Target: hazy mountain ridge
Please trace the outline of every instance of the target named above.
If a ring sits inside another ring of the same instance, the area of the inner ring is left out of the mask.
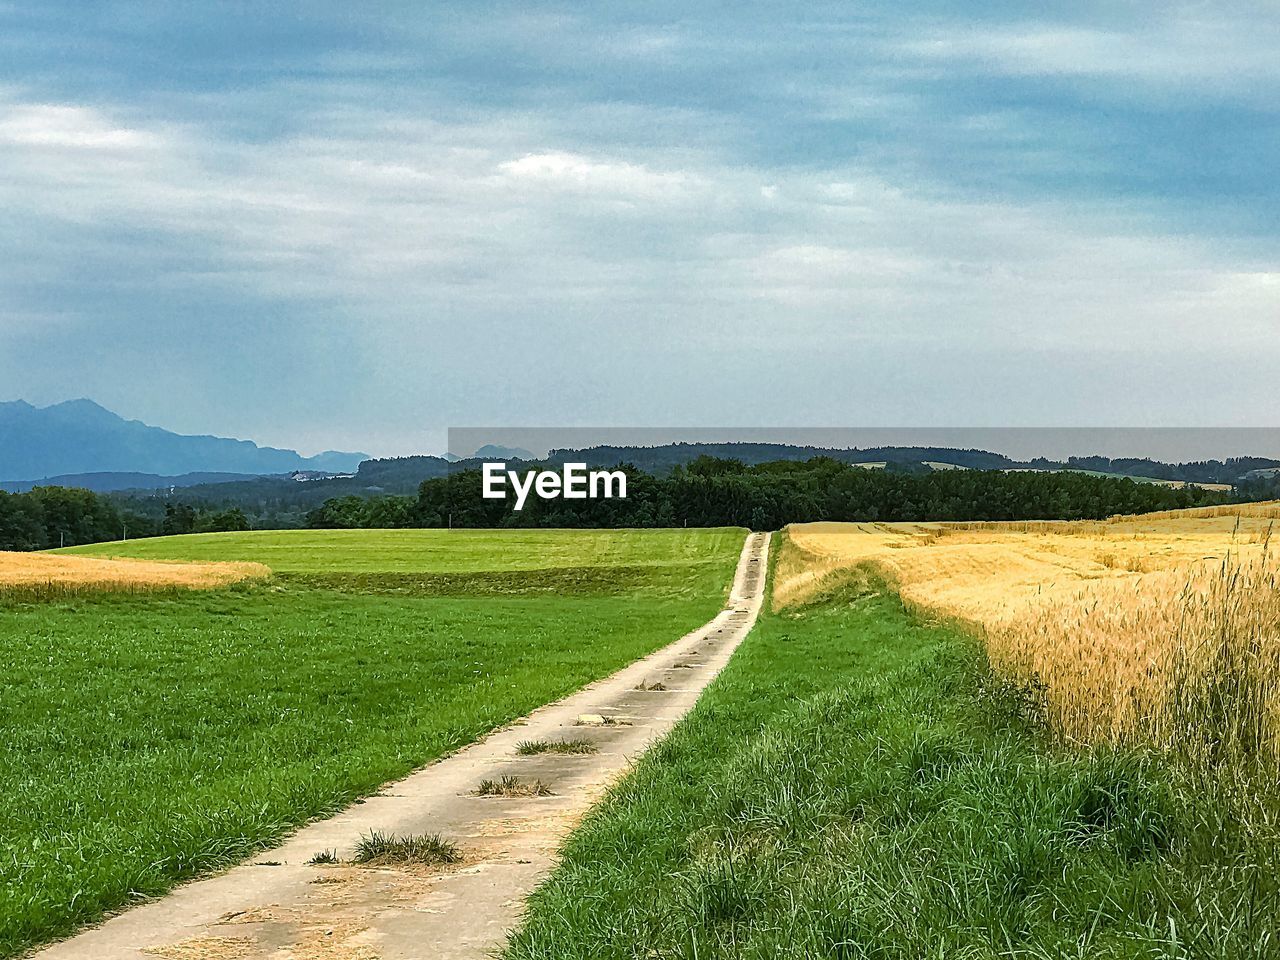
[[[885,446],[864,448],[835,448],[760,442],[694,443],[680,442],[647,447],[633,446],[602,446],[574,449],[553,449],[546,458],[551,463],[584,462],[597,466],[630,463],[645,471],[661,474],[702,456],[739,460],[748,465],[782,460],[801,461],[824,456],[845,463],[881,463],[907,465],[953,466],[976,470],[1082,470],[1134,477],[1196,483],[1233,483],[1251,476],[1265,476],[1276,472],[1280,462],[1270,458],[1246,457],[1191,462],[1167,463],[1146,458],[1070,457],[1060,461],[1039,457],[1022,461],[991,451],[969,448]]]
[[[525,449],[487,444],[465,459],[450,455],[368,459],[363,454],[328,452],[312,457],[247,441],[208,436],[186,436],[123,418],[88,400],[75,400],[39,409],[23,401],[0,403],[0,490],[19,492],[38,484],[76,487],[139,498],[172,497],[198,502],[242,506],[256,514],[268,511],[295,512],[336,496],[412,495],[422,481],[460,470],[478,468],[482,460],[535,461],[539,458]],[[602,468],[628,463],[659,477],[702,456],[736,459],[748,464],[824,457],[890,469],[1053,470],[1072,469],[1178,482],[1235,484],[1273,482],[1280,468],[1278,459],[1249,458],[1170,464],[1142,458],[1071,457],[1062,462],[1039,458],[1023,462],[989,450],[915,446],[859,448],[831,448],[768,442],[676,443],[649,446],[612,445],[552,450],[542,462],[551,465],[578,461]]]
[[[118,416],[91,400],[80,399],[38,408],[24,401],[0,402],[0,481],[29,481],[86,474],[131,473],[169,479],[195,473],[216,473],[259,476],[301,471],[354,472],[366,454],[329,451],[307,458],[292,450],[260,446],[252,441],[202,435],[184,435]]]
[[[701,456],[738,460],[749,465],[781,460],[803,461],[816,457],[827,457],[847,463],[878,462],[914,463],[939,462],[974,469],[1006,469],[1020,466],[1019,462],[1003,455],[982,450],[935,447],[904,447],[836,448],[780,443],[754,442],[677,442],[653,446],[623,446],[605,445],[586,448],[550,450],[547,460],[554,463],[583,462],[597,466],[630,463],[647,472],[664,473],[676,466],[686,464]]]
[[[0,481],[0,490],[8,492],[26,492],[36,486],[58,486],[85,489],[100,493],[105,493],[136,490],[140,491],[165,490],[172,488],[187,488],[199,485],[228,483],[259,479],[262,475],[208,471],[190,473],[177,476],[169,476],[132,472],[101,472],[61,475],[26,481]]]

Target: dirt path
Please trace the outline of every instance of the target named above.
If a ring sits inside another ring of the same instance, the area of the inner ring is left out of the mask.
[[[71,939],[35,954],[41,960],[412,960],[492,957],[519,919],[524,899],[554,866],[556,848],[586,810],[631,762],[688,711],[755,622],[763,595],[769,535],[752,534],[744,546],[728,606],[709,623],[650,656],[399,782],[331,819],[308,825],[276,848],[222,874],[182,886],[164,898],[137,907]],[[465,858],[461,864],[441,868],[308,865],[315,853],[331,849],[348,859],[358,838],[372,831],[405,835],[439,833],[457,844]],[[548,797],[477,797],[479,782],[508,776],[541,781],[552,791]],[[517,756],[515,748],[521,740],[589,739],[599,750],[594,754]]]

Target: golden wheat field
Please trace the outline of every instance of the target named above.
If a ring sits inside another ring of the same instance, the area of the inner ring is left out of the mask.
[[[265,578],[272,572],[262,564],[233,562],[205,563],[159,562],[34,553],[0,551],[0,589],[105,590],[143,590],[161,588],[211,588],[251,579]]]
[[[808,524],[792,526],[776,569],[774,600],[779,608],[794,604],[823,589],[824,580],[843,570],[868,564],[894,584],[908,604],[969,623],[983,635],[993,666],[1006,676],[1037,688],[1051,725],[1066,738],[1085,742],[1134,739],[1166,746],[1274,754],[1280,733],[1280,570],[1270,537],[1280,509],[1276,502],[1085,522],[926,524]]]

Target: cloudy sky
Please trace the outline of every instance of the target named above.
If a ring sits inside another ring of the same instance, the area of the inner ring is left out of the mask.
[[[1280,198],[1280,19],[1274,2],[870,3],[334,3],[0,2],[0,398],[46,403],[86,395],[125,415],[178,430],[240,436],[311,451],[332,446],[384,454],[440,449],[449,425],[1273,425],[1280,422]]]

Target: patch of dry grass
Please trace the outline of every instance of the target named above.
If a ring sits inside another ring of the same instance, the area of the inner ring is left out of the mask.
[[[1159,512],[1143,515],[1144,520],[1177,519],[1210,519],[1226,517],[1240,517],[1248,519],[1266,519],[1275,520],[1280,519],[1280,501],[1269,501],[1260,503],[1225,505]],[[1122,517],[1109,522],[1122,522]]]
[[[129,592],[162,589],[203,589],[219,587],[242,581],[268,578],[271,570],[262,564],[241,562],[195,563],[146,561],[59,554],[0,551],[0,595],[7,593],[33,597],[71,595],[82,592]]]
[[[506,775],[497,780],[489,779],[482,780],[476,791],[476,795],[483,797],[542,797],[549,796],[553,793],[540,779],[525,782],[516,776]]]
[[[581,738],[573,738],[559,741],[551,740],[530,740],[520,741],[516,747],[516,753],[521,756],[531,756],[549,753],[556,754],[581,755],[596,753],[598,749],[591,741]]]

